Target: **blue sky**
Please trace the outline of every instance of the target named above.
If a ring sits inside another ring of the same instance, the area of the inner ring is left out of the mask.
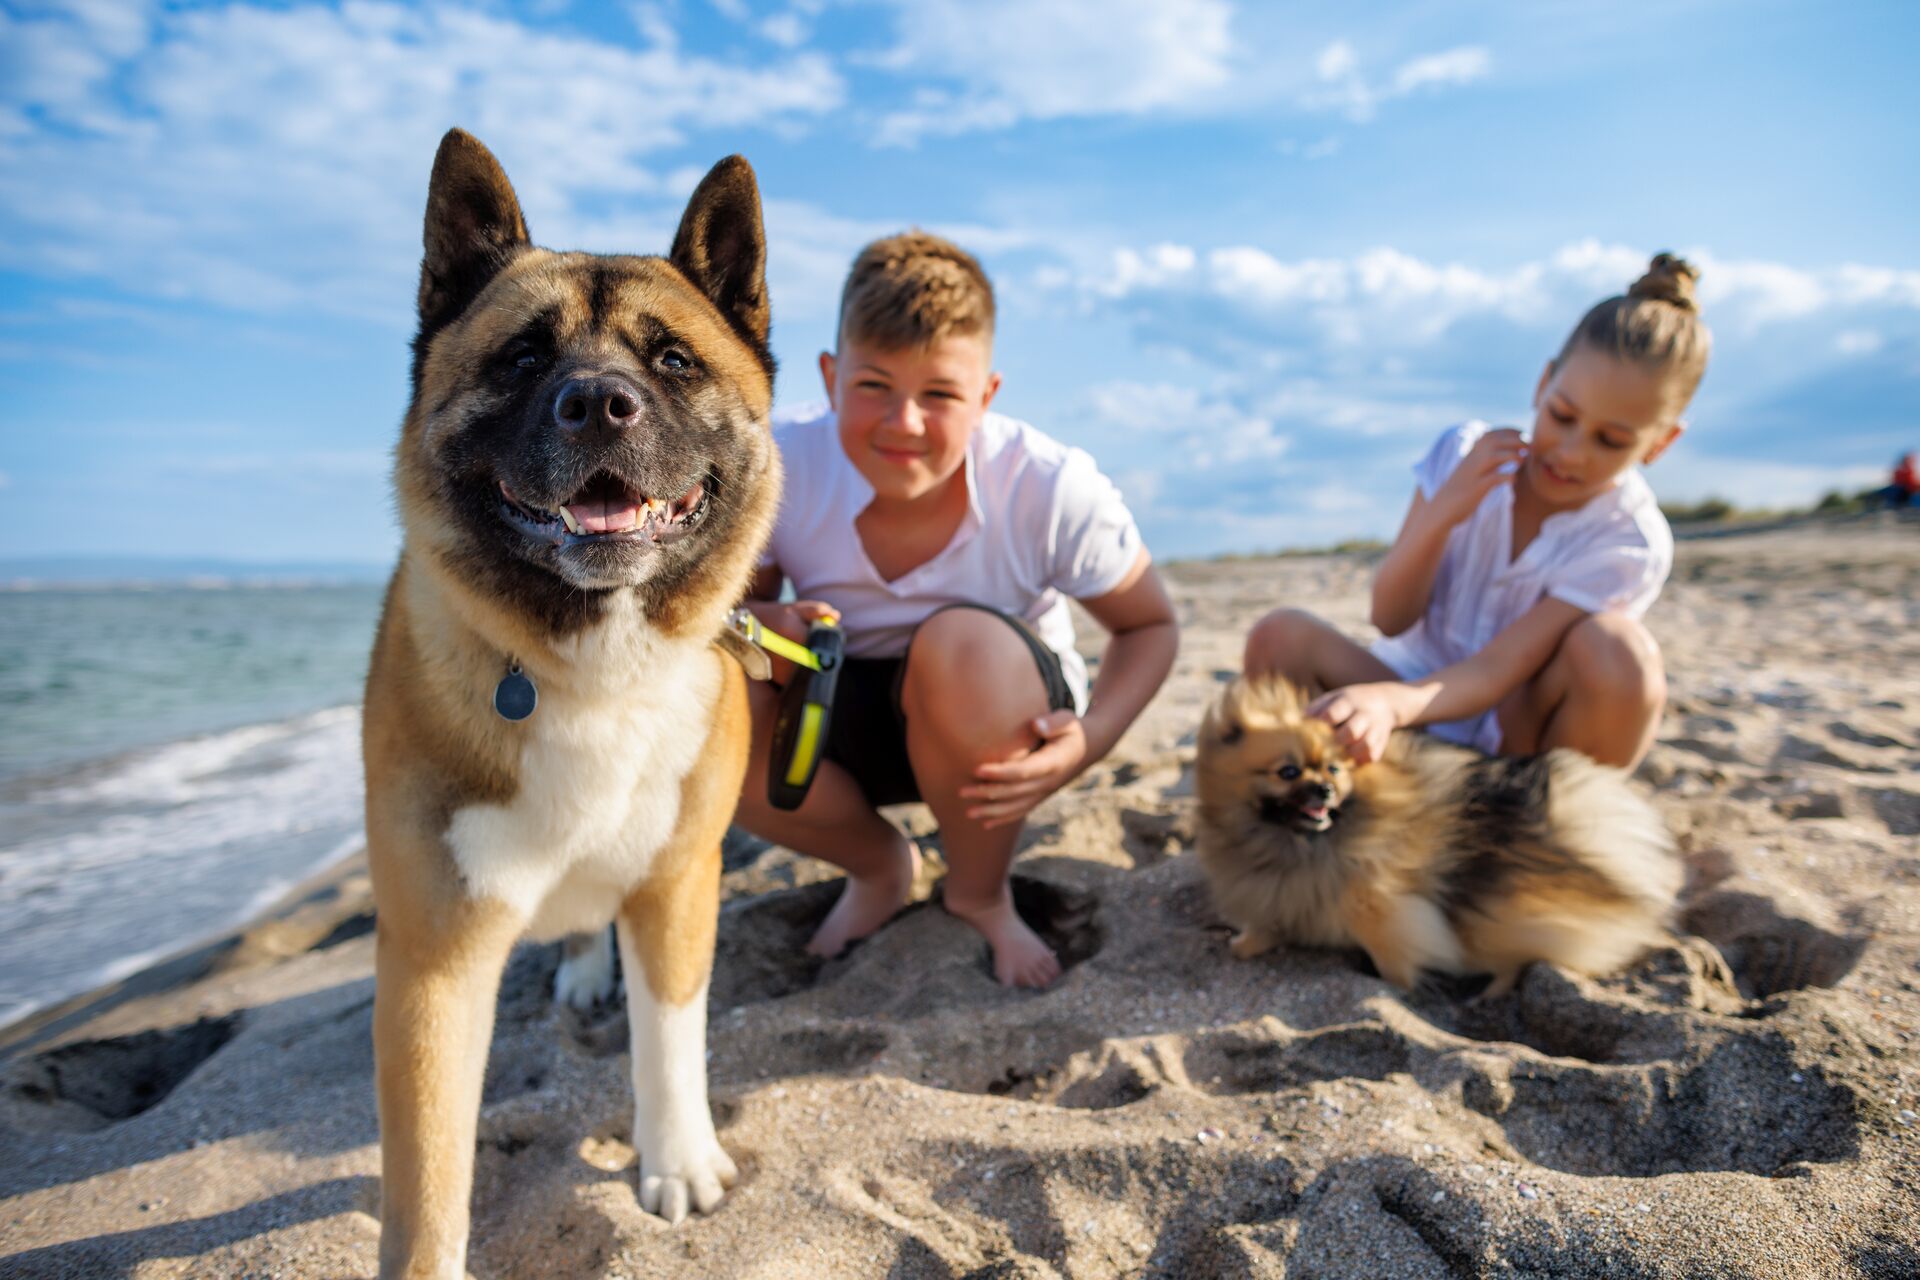
[[[1717,351],[1683,443],[1648,473],[1662,496],[1782,503],[1876,481],[1899,448],[1920,447],[1920,97],[1906,64],[1920,43],[1920,9],[1908,3],[1789,4],[1772,0],[1237,5],[1225,0],[694,0],[462,4],[35,2],[0,1],[0,556],[96,554],[381,561],[394,551],[386,458],[402,412],[425,179],[440,132],[464,125],[501,156],[541,244],[606,251],[662,251],[690,186],[716,157],[738,150],[754,161],[766,200],[781,404],[813,400],[843,268],[863,241],[914,223],[947,233],[980,253],[1001,293],[1002,408],[1094,452],[1124,490],[1163,557],[1391,535],[1411,488],[1407,467],[1441,426],[1468,415],[1520,421],[1540,367],[1587,304],[1624,287],[1658,248],[1694,255]]]

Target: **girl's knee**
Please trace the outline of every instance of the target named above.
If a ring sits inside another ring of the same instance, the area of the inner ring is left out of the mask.
[[[1626,704],[1656,710],[1665,703],[1666,687],[1662,657],[1656,641],[1640,622],[1621,613],[1598,613],[1582,619],[1569,632],[1563,642],[1575,683]]]
[[[1309,611],[1281,607],[1270,612],[1255,623],[1247,638],[1243,660],[1243,669],[1250,674],[1277,672],[1296,678],[1315,636],[1325,625]]]

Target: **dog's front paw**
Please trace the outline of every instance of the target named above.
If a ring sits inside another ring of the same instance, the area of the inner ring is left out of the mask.
[[[569,938],[564,945],[564,953],[555,975],[554,994],[556,1001],[582,1012],[588,1012],[597,1004],[611,999],[618,983],[611,929],[602,929],[593,934]]]
[[[706,1149],[676,1159],[673,1153],[664,1153],[654,1161],[642,1154],[638,1197],[643,1209],[658,1215],[670,1224],[676,1224],[685,1218],[690,1208],[702,1214],[711,1212],[738,1178],[737,1166],[714,1138],[701,1143]]]
[[[1280,939],[1276,935],[1253,928],[1244,928],[1237,932],[1230,942],[1229,951],[1237,959],[1250,959],[1265,954],[1279,944]]]

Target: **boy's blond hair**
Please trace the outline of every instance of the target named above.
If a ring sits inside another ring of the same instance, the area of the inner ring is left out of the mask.
[[[1660,370],[1672,383],[1682,405],[1690,400],[1705,371],[1712,343],[1694,295],[1699,271],[1680,256],[1664,252],[1654,256],[1647,271],[1622,295],[1604,300],[1589,310],[1567,339],[1556,361],[1556,365],[1578,346],[1587,346],[1625,361]]]
[[[975,257],[946,239],[915,229],[869,243],[855,259],[843,289],[838,330],[840,341],[854,340],[886,350],[920,349],[950,337],[980,336],[990,344],[996,319],[992,286]]]

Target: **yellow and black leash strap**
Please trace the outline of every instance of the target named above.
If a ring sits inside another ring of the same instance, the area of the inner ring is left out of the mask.
[[[769,803],[782,810],[796,810],[804,800],[826,749],[835,690],[844,652],[844,636],[836,618],[818,619],[810,627],[807,643],[803,646],[763,626],[750,612],[740,608],[729,616],[729,623],[742,638],[772,654],[788,659],[798,668],[782,692],[770,743],[768,779]]]

